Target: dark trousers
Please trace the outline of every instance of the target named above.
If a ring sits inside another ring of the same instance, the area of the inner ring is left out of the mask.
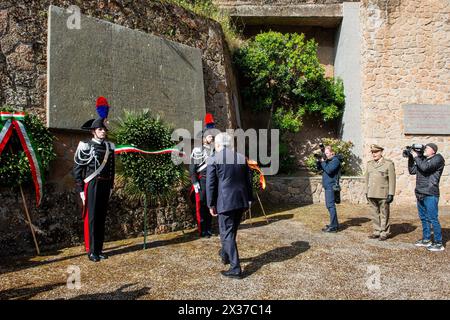
[[[100,254],[103,249],[105,226],[105,222],[107,210],[111,187],[110,181],[106,180],[98,180],[95,178],[85,186],[85,194],[86,200],[84,215],[84,231],[85,247],[87,252],[90,253]]]
[[[242,216],[244,209],[235,210],[226,212],[218,214],[218,220],[220,233],[220,237],[222,246],[221,253],[222,257],[230,262],[230,271],[237,273],[242,271],[241,269],[239,257],[236,240],[237,232]]]
[[[201,201],[203,202],[200,202],[200,219],[199,223],[200,229],[199,227],[200,235],[203,236],[208,234],[212,234],[211,228],[212,222],[212,217],[206,204],[206,200],[205,202]]]
[[[330,218],[330,222],[329,227],[332,228],[338,228],[339,225],[335,203],[335,197],[334,192],[332,188],[326,188],[325,191],[325,200],[326,206],[329,212]]]
[[[200,192],[195,194],[196,200],[196,217],[199,233],[202,237],[208,234],[212,235],[212,217],[207,206],[206,201],[206,178],[202,177],[200,181]]]

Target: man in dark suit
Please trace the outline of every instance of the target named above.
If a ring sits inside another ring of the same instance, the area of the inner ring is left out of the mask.
[[[251,172],[244,155],[237,153],[233,150],[233,137],[226,133],[221,133],[216,136],[215,143],[216,154],[208,159],[206,188],[207,202],[211,215],[218,216],[220,235],[222,247],[219,253],[224,264],[230,264],[229,271],[222,271],[222,275],[233,278],[241,278],[242,272],[240,264],[236,241],[237,230],[241,220],[243,212],[249,208],[251,201],[253,201],[251,177]]]

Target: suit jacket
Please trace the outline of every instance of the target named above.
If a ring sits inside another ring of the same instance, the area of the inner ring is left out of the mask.
[[[339,173],[341,166],[341,157],[340,155],[336,155],[330,159],[328,159],[324,161],[318,161],[317,164],[318,169],[323,171],[322,174],[322,184],[324,189],[331,189],[337,182],[339,177]]]
[[[366,193],[369,198],[376,198],[385,199],[389,195],[395,195],[396,176],[394,163],[390,160],[382,158],[377,164],[373,159],[367,163],[367,167],[365,177]]]
[[[252,176],[251,171],[244,156],[229,148],[225,148],[219,152],[216,152],[213,156],[208,159],[206,188],[207,204],[208,208],[216,207],[218,214],[239,209],[245,209],[249,207],[249,201],[253,201],[252,186]]]

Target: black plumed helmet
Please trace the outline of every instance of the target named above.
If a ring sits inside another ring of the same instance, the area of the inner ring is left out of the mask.
[[[83,130],[91,130],[99,128],[104,128],[107,130],[108,130],[104,122],[105,119],[103,118],[98,118],[96,119],[91,119],[84,123],[81,128]]]

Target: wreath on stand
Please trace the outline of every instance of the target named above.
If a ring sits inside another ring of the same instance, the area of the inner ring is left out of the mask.
[[[39,249],[27,207],[22,186],[32,182],[34,186],[36,197],[36,206],[40,206],[43,195],[44,177],[49,168],[50,162],[56,158],[53,148],[53,143],[54,137],[37,116],[29,114],[24,112],[20,112],[8,107],[5,107],[0,110],[0,187],[5,188],[9,188],[15,190],[19,189],[22,197],[24,207],[35,245],[37,253],[41,254]]]
[[[111,135],[116,144],[115,154],[121,154],[118,170],[118,179],[123,181],[124,186],[123,193],[130,199],[136,201],[144,200],[144,249],[146,248],[147,226],[147,209],[149,203],[167,202],[177,194],[178,187],[188,182],[186,171],[183,166],[174,163],[173,158],[184,154],[172,147],[174,143],[171,139],[172,129],[160,119],[152,117],[150,111],[146,110],[140,114],[125,112],[123,119],[119,120]],[[156,151],[144,151],[146,150],[158,150]]]
[[[247,159],[247,163],[252,172],[252,189],[257,198],[265,218],[265,219],[268,224],[268,219],[264,208],[260,199],[258,191],[261,192],[265,190],[266,186],[266,182],[265,177],[262,171],[255,160]],[[251,206],[248,211],[250,216],[250,220],[252,219],[251,212]],[[246,211],[244,218],[245,220],[246,216]]]

